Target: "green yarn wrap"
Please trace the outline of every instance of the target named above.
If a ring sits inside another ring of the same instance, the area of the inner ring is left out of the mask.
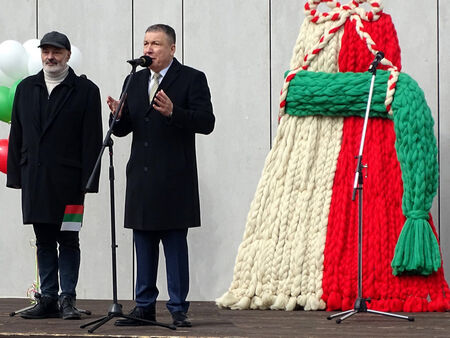
[[[359,116],[364,117],[367,103],[372,75],[368,72],[364,73],[331,73],[300,71],[295,76],[290,83],[286,101],[286,113],[290,115],[301,116],[321,115],[326,116],[340,116],[344,117],[355,116]],[[389,77],[389,73],[385,71],[378,71],[375,80],[370,113],[370,117],[379,117],[392,118],[387,113],[384,102],[386,97],[387,83]]]
[[[434,122],[423,92],[415,81],[408,74],[400,73],[392,105],[393,117],[387,113],[385,103],[388,79],[391,72],[378,70],[374,86],[370,113],[370,117],[381,117],[393,120],[396,137],[395,146],[402,173],[403,189],[402,210],[406,220],[399,237],[391,265],[395,276],[404,273],[428,275],[441,267],[441,256],[437,239],[428,220],[433,199],[437,191],[438,177],[437,148],[433,127]],[[331,73],[299,71],[290,82],[286,103],[286,114],[300,116],[322,115],[327,116],[364,116],[366,109],[372,74],[368,72],[362,73]]]

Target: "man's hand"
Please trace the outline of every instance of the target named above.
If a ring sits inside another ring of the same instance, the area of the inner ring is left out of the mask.
[[[155,95],[153,107],[163,115],[167,117],[171,116],[171,115],[173,111],[173,103],[163,90],[159,90],[161,91],[158,91],[156,95]]]
[[[113,115],[116,110],[119,104],[119,102],[120,101],[116,100],[110,96],[108,96],[107,99],[107,103]],[[116,118],[120,119],[122,114],[123,106],[123,104],[118,114],[118,117]]]

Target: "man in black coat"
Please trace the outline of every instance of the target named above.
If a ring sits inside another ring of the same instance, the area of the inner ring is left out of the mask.
[[[51,32],[44,35],[40,44],[43,67],[42,71],[21,81],[17,88],[13,106],[7,165],[7,187],[22,189],[22,211],[24,224],[33,224],[36,240],[41,296],[36,306],[20,314],[24,318],[35,319],[61,316],[65,319],[78,319],[81,315],[75,307],[76,288],[80,262],[79,233],[82,218],[85,187],[94,165],[102,143],[101,101],[98,87],[92,82],[84,78],[76,76],[74,72],[67,64],[71,54],[70,42],[64,34],[57,32]],[[93,186],[89,192],[98,192],[98,175]],[[62,289],[58,305],[59,285]],[[59,256],[57,250],[57,242],[59,246]]]
[[[169,26],[160,24],[151,26],[146,31],[144,41],[144,54],[152,59],[152,66],[136,73],[130,84],[122,113],[112,133],[117,136],[124,136],[132,132],[133,136],[130,158],[126,170],[127,180],[125,214],[125,227],[133,229],[137,260],[136,306],[129,315],[155,321],[155,307],[158,291],[156,284],[160,240],[163,243],[166,265],[169,300],[166,305],[172,315],[174,324],[178,326],[191,326],[186,315],[189,305],[186,299],[189,287],[188,251],[186,238],[188,228],[200,226],[200,214],[195,142],[195,133],[208,134],[212,132],[215,123],[208,84],[204,73],[181,64],[174,58],[175,48],[175,31]],[[116,325],[142,325],[142,322],[127,319],[116,321]],[[108,103],[113,112],[118,105],[118,101],[108,97]]]

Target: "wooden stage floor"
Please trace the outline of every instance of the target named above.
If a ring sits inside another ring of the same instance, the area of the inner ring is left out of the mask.
[[[86,309],[92,312],[91,316],[83,315],[82,320],[72,321],[58,319],[26,320],[17,315],[12,317],[8,314],[28,305],[28,299],[0,299],[0,337],[24,336],[29,337],[102,337],[387,337],[450,337],[450,312],[442,313],[418,313],[412,314],[416,320],[412,322],[406,320],[365,313],[358,313],[339,324],[326,318],[334,312],[316,311],[312,312],[298,311],[289,312],[281,311],[263,311],[255,310],[237,311],[218,309],[213,302],[191,302],[189,317],[193,324],[193,328],[180,328],[173,330],[154,326],[134,327],[117,327],[113,325],[114,319],[103,325],[91,334],[85,329],[80,329],[80,325],[96,319],[106,314],[112,302],[107,300],[79,300],[76,305],[82,309]],[[157,320],[166,323],[170,323],[170,317],[163,302],[158,302],[157,309]],[[120,301],[126,314],[133,306],[133,301]]]

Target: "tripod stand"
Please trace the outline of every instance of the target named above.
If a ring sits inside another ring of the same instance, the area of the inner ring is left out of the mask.
[[[337,317],[341,317],[335,320],[337,324],[359,312],[364,312],[376,314],[414,321],[414,317],[410,316],[406,316],[385,312],[373,310],[367,308],[367,303],[370,303],[370,298],[363,298],[362,291],[362,248],[363,202],[363,168],[367,168],[367,165],[362,164],[362,157],[368,120],[372,98],[373,90],[376,74],[376,69],[380,61],[384,58],[384,54],[382,52],[378,52],[368,71],[372,73],[372,76],[364,122],[360,145],[359,154],[357,157],[357,164],[354,181],[352,199],[354,202],[357,190],[358,192],[358,295],[353,309],[334,314],[327,317],[328,321]]]
[[[110,192],[111,229],[112,269],[113,293],[113,303],[108,310],[108,314],[98,319],[82,325],[79,328],[85,328],[89,326],[94,325],[88,332],[92,333],[98,328],[113,318],[120,318],[131,319],[151,325],[159,326],[169,328],[175,330],[175,326],[154,321],[123,314],[122,305],[118,303],[117,296],[117,279],[116,256],[116,250],[117,248],[115,232],[115,211],[114,188],[113,144],[111,137],[112,131],[124,102],[129,85],[137,67],[138,63],[132,63],[132,70],[129,75],[118,105],[108,131],[105,138],[99,155],[92,173],[86,187],[90,187],[94,178],[98,171],[100,166],[102,156],[106,147],[108,147],[110,163],[109,170]],[[146,67],[150,65],[152,60],[149,58],[140,63],[139,65]]]

